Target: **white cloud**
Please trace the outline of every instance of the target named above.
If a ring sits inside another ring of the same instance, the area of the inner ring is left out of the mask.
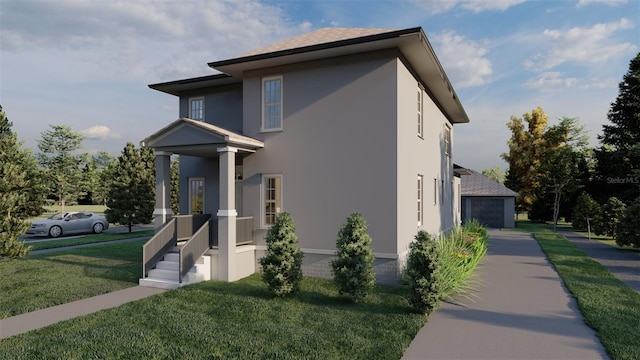
[[[592,4],[599,3],[607,5],[614,6],[625,4],[629,1],[627,0],[579,0],[577,4],[577,7],[587,6]]]
[[[446,31],[430,37],[436,46],[436,52],[439,59],[443,65],[455,88],[460,88],[484,85],[491,81],[491,76],[493,72],[491,63],[485,56],[489,51],[478,43],[467,39],[450,31]]]
[[[574,77],[563,77],[563,74],[560,72],[545,72],[540,74],[535,78],[528,81],[524,83],[524,87],[539,89],[543,91],[552,91],[556,90],[560,88],[571,88],[576,86],[579,80]]]
[[[549,50],[545,53],[540,53],[525,62],[525,67],[536,70],[545,70],[553,68],[566,62],[591,63],[603,63],[637,51],[638,46],[630,42],[616,42],[612,35],[619,31],[635,28],[633,24],[623,17],[619,22],[599,23],[589,27],[574,27],[567,30],[547,29],[541,35],[543,42],[549,42]]]
[[[525,2],[527,0],[435,0],[437,1],[429,0],[414,0],[415,3],[427,9],[431,14],[436,14],[445,12],[457,7],[477,13],[485,11],[504,11],[511,7]]]
[[[79,131],[83,136],[88,139],[97,139],[104,140],[115,139],[119,139],[122,137],[118,134],[113,132],[109,127],[102,125],[98,125]]]

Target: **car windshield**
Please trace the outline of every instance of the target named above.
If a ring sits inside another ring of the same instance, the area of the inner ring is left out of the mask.
[[[54,215],[53,215],[47,219],[56,220],[63,220],[66,215],[68,215],[68,213],[58,213]]]

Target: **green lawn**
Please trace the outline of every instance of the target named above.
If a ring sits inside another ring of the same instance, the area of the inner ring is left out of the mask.
[[[258,274],[234,283],[204,282],[111,309],[67,321],[0,341],[0,354],[13,359],[49,358],[82,359],[90,358],[113,359],[327,359],[399,359],[425,321],[425,316],[412,313],[405,296],[407,288],[376,286],[374,292],[361,303],[355,304],[339,296],[333,283],[326,280],[304,278],[300,292],[291,298],[273,298]]]
[[[640,294],[634,291],[612,275],[607,268],[590,258],[562,235],[552,231],[550,226],[542,224],[537,224],[526,221],[519,221],[516,228],[532,233],[562,278],[568,289],[576,299],[588,325],[595,329],[599,337],[612,359],[637,359],[640,352]]]
[[[117,240],[127,239],[137,237],[144,237],[149,238],[154,234],[154,230],[143,230],[130,233],[109,233],[93,234],[84,236],[69,238],[65,238],[49,239],[44,241],[32,242],[27,242],[26,245],[32,247],[31,251],[78,245],[107,242]]]
[[[34,255],[21,259],[0,261],[0,308],[0,318],[4,318],[110,292],[137,285],[138,279],[141,275],[142,246],[144,240],[134,242],[104,245],[46,254]]]

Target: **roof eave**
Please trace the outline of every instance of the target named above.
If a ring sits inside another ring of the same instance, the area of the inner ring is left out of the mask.
[[[223,85],[240,82],[243,80],[227,74],[221,73],[212,75],[184,79],[147,85],[149,88],[176,96],[180,96],[185,92],[196,89],[199,89],[207,87]]]

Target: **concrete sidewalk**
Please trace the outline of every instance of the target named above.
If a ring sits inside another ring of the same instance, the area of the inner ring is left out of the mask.
[[[161,289],[137,286],[81,300],[7,318],[0,320],[0,339],[8,337],[44,327],[61,321],[96,312],[105,309],[116,307],[123,304],[151,296],[166,291]]]
[[[527,233],[490,230],[489,251],[484,262],[478,270],[481,281],[475,300],[461,299],[459,303],[444,303],[440,309],[430,315],[429,320],[419,332],[401,359],[608,359],[608,355],[593,330],[586,325],[574,299],[566,289],[561,279],[547,259],[536,241]]]

